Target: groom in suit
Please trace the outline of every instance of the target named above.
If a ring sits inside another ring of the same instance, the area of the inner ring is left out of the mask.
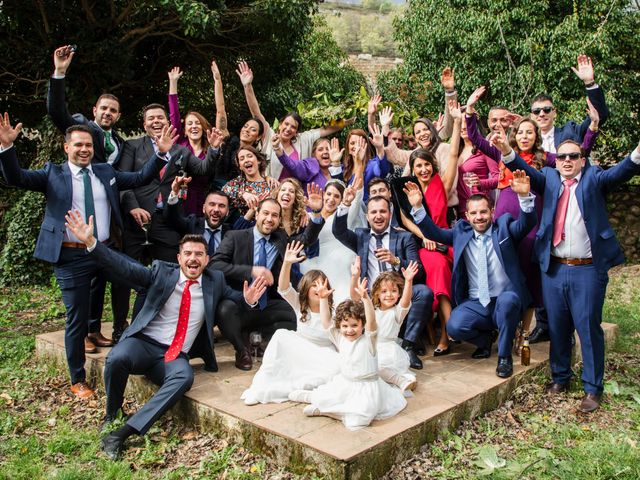
[[[550,354],[552,381],[547,387],[548,392],[553,394],[567,391],[573,374],[571,367],[572,336],[575,328],[580,339],[583,363],[582,383],[585,394],[577,410],[588,414],[599,408],[603,391],[604,361],[604,335],[601,325],[609,268],[624,262],[624,255],[608,219],[605,194],[640,173],[640,145],[627,157],[615,166],[606,170],[595,166],[585,167],[587,160],[579,144],[571,139],[558,146],[555,169],[546,167],[539,171],[529,167],[504,140],[498,146],[502,150],[504,163],[509,169],[522,168],[530,175],[533,189],[543,195],[543,210],[533,255],[540,265],[542,275],[543,297],[549,320]]]
[[[26,170],[20,168],[13,143],[22,127],[20,123],[14,128],[10,125],[9,116],[5,113],[4,118],[0,118],[0,161],[8,184],[44,193],[46,198],[46,209],[36,246],[34,257],[54,264],[54,270],[66,309],[65,346],[72,386],[71,392],[80,398],[87,398],[93,395],[93,390],[87,385],[84,367],[85,355],[84,339],[87,335],[89,316],[89,294],[91,281],[100,272],[96,263],[84,254],[84,246],[73,233],[65,227],[65,214],[72,208],[80,211],[85,217],[94,216],[97,240],[110,247],[114,245],[112,233],[122,229],[122,219],[120,215],[119,190],[136,187],[149,182],[166,163],[163,157],[173,144],[171,128],[165,128],[157,139],[158,153],[141,171],[130,173],[119,172],[107,163],[91,163],[93,156],[93,141],[90,129],[82,124],[67,128],[64,147],[68,161],[60,165],[49,162],[40,170]]]
[[[412,182],[407,183],[405,191],[413,208],[411,212],[415,222],[427,238],[454,247],[454,259],[452,275],[452,299],[455,305],[447,324],[447,332],[453,339],[470,342],[478,348],[472,355],[473,359],[490,357],[494,329],[498,329],[498,362],[496,374],[503,379],[512,375],[513,367],[511,351],[516,328],[521,318],[524,307],[529,304],[530,298],[517,258],[517,243],[535,226],[537,219],[534,207],[534,196],[530,194],[529,180],[523,172],[514,172],[513,191],[518,194],[522,211],[517,221],[508,213],[492,221],[493,212],[488,198],[480,194],[472,195],[467,202],[466,221],[459,221],[453,229],[441,229],[434,224],[426,213],[422,203],[423,195],[419,187]]]
[[[264,278],[260,277],[249,287],[246,281],[243,286],[244,302],[240,293],[228,287],[221,272],[206,268],[208,263],[207,243],[201,235],[186,235],[181,239],[177,259],[179,264],[157,261],[149,268],[111,251],[94,238],[92,217],[87,225],[78,212],[68,212],[67,225],[86,247],[90,257],[109,273],[124,280],[132,287],[141,287],[149,290],[142,309],[107,358],[104,371],[105,388],[107,396],[105,421],[113,421],[122,405],[129,374],[144,374],[160,387],[153,397],[119,429],[112,432],[102,440],[103,451],[113,460],[119,457],[125,440],[133,434],[144,435],[155,421],[174,405],[193,384],[193,371],[188,359],[197,356],[211,356],[213,352],[213,338],[214,316],[218,304],[222,299],[254,306],[266,288]]]
[[[417,249],[412,234],[391,227],[391,204],[387,197],[379,196],[370,197],[367,203],[367,218],[370,228],[359,228],[354,231],[349,230],[347,226],[347,215],[352,199],[346,195],[337,211],[333,226],[333,234],[337,239],[361,258],[361,278],[368,278],[370,286],[381,272],[393,269],[397,271],[408,266],[409,262],[416,261],[423,276],[424,272],[418,256]],[[432,314],[433,293],[425,284],[414,284],[411,308],[405,320],[402,346],[409,355],[411,368],[422,369],[423,365],[416,352],[418,346],[421,342],[420,337]]]

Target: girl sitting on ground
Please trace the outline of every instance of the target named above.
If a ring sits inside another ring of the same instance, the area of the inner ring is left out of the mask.
[[[411,306],[413,279],[418,272],[418,264],[412,260],[406,269],[402,269],[402,277],[399,272],[391,271],[383,272],[378,276],[373,284],[371,295],[375,310],[375,315],[378,328],[378,364],[380,377],[388,383],[397,386],[403,391],[414,390],[417,384],[415,375],[410,372],[410,362],[408,354],[397,342],[401,326]],[[351,299],[360,300],[357,290],[360,276],[360,257],[356,257],[351,272]]]
[[[363,301],[346,300],[339,305],[336,311],[334,326],[331,325],[331,313],[329,299],[332,292],[329,288],[327,281],[316,281],[317,291],[320,298],[320,314],[323,326],[327,329],[332,340],[339,350],[340,373],[329,382],[312,391],[298,390],[291,392],[288,399],[311,404],[303,409],[306,416],[327,416],[341,420],[347,429],[356,430],[367,426],[375,419],[384,419],[394,416],[406,407],[406,400],[400,390],[387,384],[378,376],[376,319],[373,305],[366,288],[367,281],[365,277],[355,289]]]
[[[327,382],[340,371],[338,355],[327,330],[323,328],[320,318],[320,298],[318,292],[318,282],[327,282],[327,277],[319,270],[308,271],[298,284],[299,293],[292,287],[289,280],[292,265],[304,260],[302,242],[293,242],[287,246],[278,282],[278,292],[291,306],[297,314],[297,331],[278,329],[271,339],[264,353],[261,366],[255,375],[251,385],[240,397],[248,405],[273,402],[278,403],[287,401],[289,393],[297,389],[312,389]],[[333,305],[333,295],[329,294],[325,299],[330,316]]]

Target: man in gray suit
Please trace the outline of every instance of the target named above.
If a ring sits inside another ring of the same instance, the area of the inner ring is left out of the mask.
[[[92,217],[87,225],[79,213],[70,211],[66,218],[68,227],[87,248],[90,255],[109,273],[123,279],[131,286],[146,288],[148,292],[142,309],[107,358],[104,372],[105,388],[107,396],[106,422],[113,420],[122,406],[125,388],[130,374],[143,374],[160,386],[155,395],[119,429],[112,432],[102,440],[103,451],[113,460],[119,457],[125,440],[133,434],[144,435],[155,421],[177,402],[193,383],[193,372],[188,359],[194,356],[208,357],[213,355],[213,337],[214,317],[218,303],[224,299],[254,307],[266,289],[265,278],[259,277],[249,286],[246,280],[243,285],[243,294],[228,287],[221,272],[208,268],[207,243],[202,235],[187,235],[181,240],[177,257],[178,264],[156,261],[148,268],[124,256],[111,251],[94,238]],[[213,368],[217,369],[214,356]]]

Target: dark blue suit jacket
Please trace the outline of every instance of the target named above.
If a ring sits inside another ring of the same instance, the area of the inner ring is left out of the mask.
[[[347,226],[347,214],[341,216],[337,216],[334,220],[332,232],[336,238],[348,248],[355,252],[361,259],[361,278],[363,279],[367,277],[369,249],[369,245],[371,237],[371,232],[369,228],[359,228],[354,231],[349,230]],[[420,270],[419,277],[423,277],[424,271],[418,256],[416,243],[412,234],[408,232],[397,230],[391,227],[389,235],[389,250],[400,259],[400,266],[405,269],[411,261],[417,261]]]
[[[44,218],[37,241],[34,257],[55,264],[59,258],[64,235],[66,231],[65,222],[65,216],[72,206],[72,183],[71,172],[66,162],[60,165],[49,162],[41,169],[32,171],[20,168],[14,146],[0,154],[0,158],[7,184],[44,193],[47,201]],[[143,169],[137,172],[129,173],[116,171],[111,165],[104,163],[98,163],[92,164],[92,170],[105,187],[111,211],[112,219],[121,230],[123,226],[120,210],[119,190],[134,188],[148,183],[157,176],[165,161],[156,156],[153,162],[148,162]]]
[[[520,297],[523,307],[529,305],[531,301],[531,296],[526,286],[524,277],[520,268],[517,252],[517,243],[528,234],[538,221],[535,209],[528,213],[521,212],[517,221],[508,213],[495,220],[492,225],[492,243],[500,262],[516,293]],[[452,277],[452,291],[454,304],[459,305],[468,299],[468,278],[465,260],[464,251],[474,232],[473,228],[467,220],[458,221],[452,229],[443,229],[435,225],[427,214],[418,226],[426,237],[437,242],[453,246],[454,258]]]
[[[129,327],[124,332],[121,340],[141,332],[156,317],[167,301],[174,290],[179,279],[180,267],[176,264],[156,260],[149,269],[123,255],[117,253],[98,242],[95,249],[89,253],[99,264],[102,268],[131,287],[137,289],[144,288],[148,291],[142,308]],[[229,299],[241,305],[246,305],[243,294],[231,288],[226,284],[224,276],[221,272],[208,267],[203,273],[202,281],[205,321],[189,353],[190,358],[202,357],[209,370],[218,370],[214,352],[214,340],[213,331],[217,306],[222,299]]]
[[[578,123],[570,121],[561,127],[554,127],[554,142],[556,149],[563,141],[571,139],[576,141],[581,144],[591,122],[590,116],[586,116],[582,123]],[[586,94],[600,115],[599,125],[601,129],[604,124],[610,115],[602,89],[598,86],[597,88],[587,89]]]
[[[598,271],[605,273],[613,266],[624,263],[624,255],[608,219],[605,195],[611,189],[640,173],[640,166],[631,161],[631,157],[626,157],[622,162],[607,170],[594,166],[583,168],[581,178],[576,189],[577,200],[591,244],[593,262]],[[551,247],[553,236],[555,215],[562,185],[562,178],[556,169],[545,167],[540,171],[531,167],[517,155],[513,162],[505,163],[510,170],[520,169],[525,170],[531,179],[532,189],[543,196],[543,211],[534,246],[534,256],[540,264],[541,269],[544,273],[549,269]]]

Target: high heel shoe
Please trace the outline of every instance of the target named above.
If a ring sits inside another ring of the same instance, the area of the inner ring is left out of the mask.
[[[447,346],[447,347],[443,349],[439,347],[436,347],[433,352],[433,356],[436,357],[447,355],[451,353],[451,349],[450,346]]]

